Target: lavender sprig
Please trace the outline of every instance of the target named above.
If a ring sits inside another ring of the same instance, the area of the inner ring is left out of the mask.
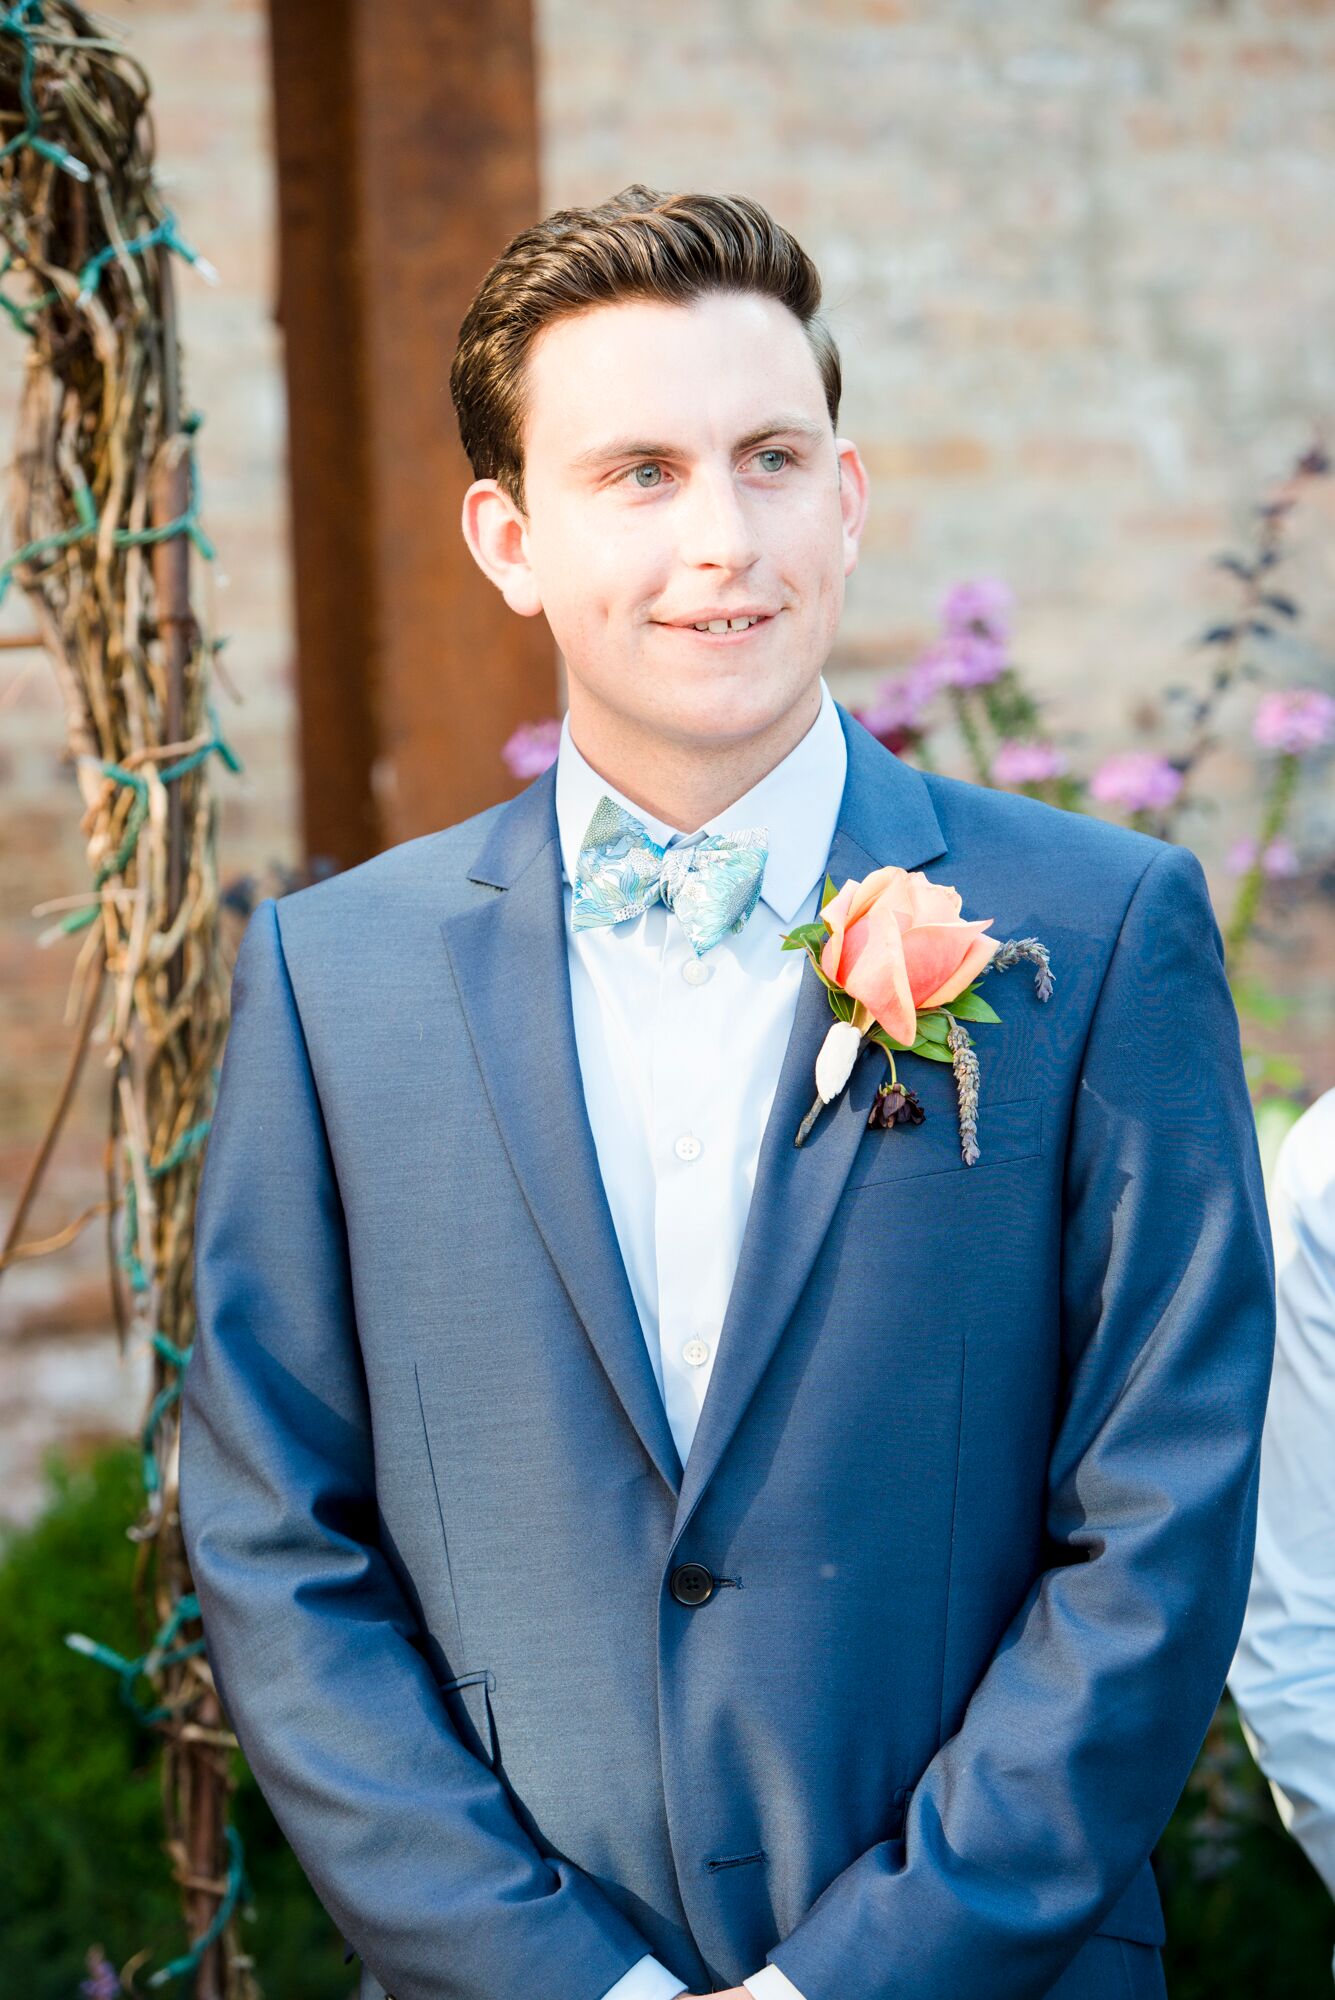
[[[1054,976],[1050,967],[1048,949],[1038,938],[1028,937],[1005,941],[990,960],[987,970],[1005,971],[1021,961],[1032,961],[1038,969],[1035,975],[1035,988],[1037,996],[1042,1002],[1050,999],[1054,985]]]
[[[950,1013],[948,1008],[942,1008],[951,1025],[947,1034],[947,1044],[951,1052],[957,1090],[962,1159],[967,1166],[975,1164],[980,1156],[977,1134],[980,1070],[977,1055],[967,1030]]]

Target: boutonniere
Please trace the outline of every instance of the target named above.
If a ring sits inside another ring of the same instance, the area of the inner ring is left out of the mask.
[[[801,1146],[822,1107],[843,1091],[860,1048],[871,1039],[888,1055],[889,1077],[879,1088],[867,1121],[869,1125],[921,1124],[927,1112],[913,1091],[899,1082],[895,1057],[906,1053],[953,1065],[957,1088],[961,1150],[966,1166],[978,1161],[979,1062],[966,1023],[996,1023],[1001,1019],[973,983],[987,971],[1002,971],[1026,959],[1034,964],[1037,998],[1048,1000],[1054,984],[1046,948],[1036,937],[1002,941],[982,935],[995,919],[962,920],[960,896],[953,887],[929,881],[923,872],[888,865],[839,888],[826,876],[820,919],[783,935],[782,949],[806,949],[836,1017],[815,1062],[816,1100],[797,1131],[794,1144]]]

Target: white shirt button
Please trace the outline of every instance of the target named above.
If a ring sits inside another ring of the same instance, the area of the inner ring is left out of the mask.
[[[698,1337],[693,1337],[684,1343],[681,1350],[682,1358],[692,1366],[700,1366],[708,1359],[710,1352],[710,1344]]]
[[[699,1157],[702,1150],[702,1142],[695,1136],[691,1134],[684,1134],[677,1139],[674,1146],[674,1151],[679,1158],[686,1161],[692,1161]]]
[[[682,965],[682,976],[685,981],[694,986],[702,986],[711,978],[712,968],[696,957],[692,956]]]

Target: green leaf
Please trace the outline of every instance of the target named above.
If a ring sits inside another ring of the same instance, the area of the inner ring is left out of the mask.
[[[825,879],[821,901],[822,910],[837,893],[833,880],[827,873]]]
[[[820,948],[828,938],[829,934],[823,922],[817,921],[798,926],[784,936],[783,948],[787,949],[812,947]]]
[[[983,997],[971,987],[948,1003],[949,1009],[958,1019],[976,1022],[986,1022],[998,1023],[1001,1018]]]
[[[920,1041],[924,1040],[934,1043],[944,1044],[949,1033],[949,1023],[944,1016],[933,1011],[924,1012],[919,1011],[917,1015],[917,1033],[914,1046]]]
[[[916,1041],[910,1052],[932,1060],[949,1064],[954,1061],[949,1049],[938,1044],[925,1041]]]
[[[837,986],[824,972],[820,965],[818,956],[808,948],[808,956],[813,969],[818,978],[832,996],[837,995],[841,998],[847,998]],[[847,1003],[851,1014],[852,1002],[850,998]]]

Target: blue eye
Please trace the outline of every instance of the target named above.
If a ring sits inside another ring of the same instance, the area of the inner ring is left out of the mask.
[[[621,480],[629,479],[639,490],[655,490],[663,481],[663,468],[658,461],[642,461],[617,476]],[[779,472],[791,461],[792,453],[785,448],[769,447],[760,449],[755,455],[758,460],[779,461],[765,467],[766,471]],[[649,479],[640,479],[642,472],[651,475]]]

